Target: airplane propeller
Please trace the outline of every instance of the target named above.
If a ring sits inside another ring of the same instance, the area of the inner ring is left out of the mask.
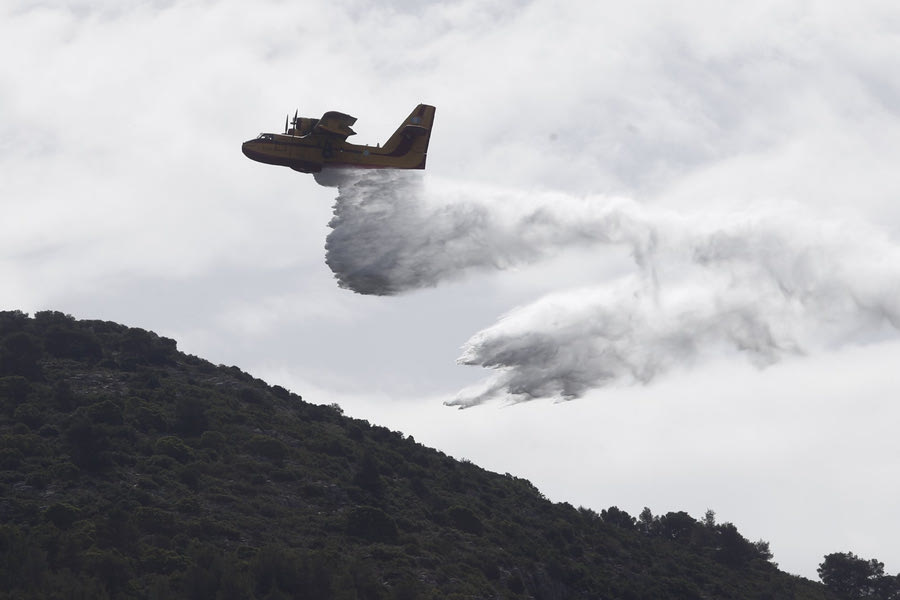
[[[294,116],[293,120],[290,120],[290,116],[286,114],[285,127],[285,134],[289,133],[289,125],[295,129],[295,135],[299,124],[299,120],[298,116],[299,112],[299,109],[297,109]]]

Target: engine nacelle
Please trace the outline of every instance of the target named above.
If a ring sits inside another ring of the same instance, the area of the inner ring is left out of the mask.
[[[287,132],[288,135],[299,136],[304,136],[312,132],[312,131],[319,121],[318,119],[307,118],[303,117],[297,117],[292,122],[292,127]]]

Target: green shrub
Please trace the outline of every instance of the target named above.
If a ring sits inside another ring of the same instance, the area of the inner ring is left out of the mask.
[[[28,402],[20,404],[16,407],[13,413],[13,418],[17,421],[26,424],[29,428],[34,429],[42,424],[44,417],[41,409],[37,404]]]
[[[176,436],[165,436],[158,439],[154,447],[156,453],[168,456],[178,461],[183,463],[193,458],[193,451],[190,447],[186,445],[182,439]]]
[[[173,572],[182,570],[188,566],[188,562],[187,558],[173,551],[151,546],[145,546],[141,551],[139,559],[142,567],[146,570],[155,573],[169,574]]]
[[[176,532],[176,520],[173,513],[154,507],[147,507],[143,506],[136,509],[134,515],[135,521],[139,528],[149,533],[170,534]]]
[[[44,512],[44,517],[60,529],[68,529],[74,522],[78,520],[81,512],[78,508],[66,503],[54,503],[47,508]]]
[[[0,470],[17,470],[24,460],[24,455],[18,448],[0,448]]]
[[[8,405],[10,412],[17,405],[24,401],[32,390],[32,385],[25,377],[19,376],[10,376],[8,377],[0,377],[0,405]]]
[[[91,332],[72,328],[72,324],[52,325],[46,332],[44,345],[48,353],[54,357],[78,360],[87,360],[92,361],[99,360],[103,355],[102,348],[96,337]]]
[[[208,448],[216,450],[220,450],[225,446],[226,440],[225,435],[217,431],[204,431],[201,436],[200,441],[200,446],[203,448]]]
[[[250,452],[264,457],[277,464],[280,464],[288,453],[288,448],[284,443],[277,439],[263,435],[253,435],[247,443],[246,448]]]
[[[447,510],[447,517],[452,526],[462,531],[476,535],[480,535],[484,532],[484,527],[481,521],[473,511],[466,507],[456,505]]]
[[[84,470],[99,471],[109,464],[109,456],[106,451],[109,446],[108,432],[103,427],[95,425],[83,414],[78,415],[65,430],[64,437],[69,444],[71,457],[74,463]]]
[[[58,463],[51,466],[50,470],[53,478],[68,482],[73,481],[79,476],[80,470],[76,465],[67,461]]]
[[[84,554],[84,570],[105,583],[112,596],[117,596],[119,591],[126,586],[133,573],[130,561],[115,550],[93,548]]]
[[[137,425],[140,430],[145,432],[158,431],[162,432],[168,430],[168,423],[165,415],[158,406],[153,406],[141,405],[136,408],[134,412]]]
[[[176,401],[174,426],[177,431],[187,436],[200,436],[206,429],[208,424],[205,407],[202,401],[196,398],[188,397],[180,398]]]
[[[359,537],[371,542],[395,543],[399,534],[395,521],[381,509],[368,506],[362,506],[354,509],[349,513],[347,523],[347,534]]]
[[[23,377],[31,381],[38,381],[42,379],[42,373],[38,362],[42,355],[41,343],[36,337],[24,332],[17,332],[6,336],[0,342],[0,377],[11,375]]]
[[[202,465],[196,462],[192,462],[184,465],[179,469],[177,474],[179,481],[180,481],[192,489],[196,489],[198,487],[203,470]]]
[[[123,422],[121,406],[110,400],[104,400],[99,402],[92,404],[86,408],[86,413],[88,417],[93,422],[114,425],[119,425]]]

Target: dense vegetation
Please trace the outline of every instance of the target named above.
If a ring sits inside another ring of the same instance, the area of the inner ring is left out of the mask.
[[[549,599],[834,598],[822,585],[778,571],[765,542],[749,543],[731,523],[717,524],[711,510],[700,522],[682,511],[654,516],[647,508],[637,519],[614,507],[600,512],[549,502],[527,480],[489,472],[416,443],[412,437],[342,415],[339,407],[310,404],[279,386],[271,387],[234,367],[219,367],[178,351],[175,342],[146,331],[101,321],[79,321],[55,311],[28,315],[0,311],[0,598],[302,598],[306,599],[521,598]]]
[[[825,556],[823,562],[819,565],[818,573],[825,586],[840,598],[846,600],[868,599],[875,600],[900,600],[900,575],[884,575],[884,564],[876,559],[867,560],[857,556],[851,552],[846,553],[833,553]]]

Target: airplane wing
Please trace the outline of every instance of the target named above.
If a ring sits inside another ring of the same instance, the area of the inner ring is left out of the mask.
[[[337,137],[344,141],[349,135],[356,135],[350,126],[354,124],[357,119],[349,115],[335,111],[330,111],[325,113],[313,129],[313,133]]]

